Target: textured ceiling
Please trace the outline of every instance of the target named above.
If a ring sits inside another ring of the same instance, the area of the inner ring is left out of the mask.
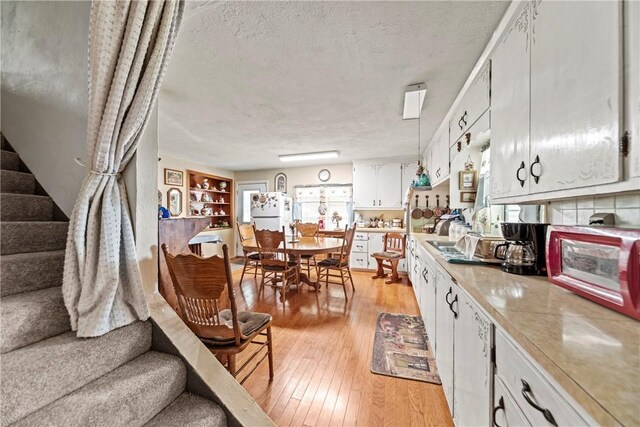
[[[335,163],[374,157],[417,155],[417,122],[401,118],[404,90],[407,85],[426,81],[427,92],[422,121],[422,147],[428,142],[445,115],[508,6],[508,2],[435,2],[189,2],[181,30],[161,91],[159,104],[161,152],[233,170],[242,170],[314,164],[310,162],[280,163],[277,155],[337,149],[343,154]]]

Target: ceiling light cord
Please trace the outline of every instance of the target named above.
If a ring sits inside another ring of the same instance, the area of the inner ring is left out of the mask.
[[[418,96],[418,165],[422,164],[421,163],[421,113],[421,109],[420,96]]]

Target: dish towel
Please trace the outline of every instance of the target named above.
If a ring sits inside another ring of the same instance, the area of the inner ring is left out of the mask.
[[[477,245],[480,240],[480,236],[467,235],[463,235],[456,244],[455,248],[464,254],[466,258],[471,259],[475,256]]]

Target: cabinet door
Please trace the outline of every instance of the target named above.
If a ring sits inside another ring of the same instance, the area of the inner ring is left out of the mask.
[[[495,423],[492,425],[498,425],[502,427],[515,427],[530,426],[530,423],[526,419],[501,380],[495,376],[494,381],[495,390],[494,397],[494,405]]]
[[[354,207],[371,207],[376,206],[377,200],[377,165],[372,163],[354,163],[353,174],[353,195]]]
[[[443,272],[441,268],[437,266],[437,274],[436,285],[437,289],[436,312],[436,335],[437,339],[436,354],[436,362],[451,414],[454,414],[454,394],[453,381],[454,369],[453,365],[454,351],[454,317],[449,305],[456,286],[451,280],[446,272]]]
[[[460,103],[449,124],[450,133],[449,144],[450,146],[475,123],[490,106],[491,70],[491,62],[487,61],[477,76],[466,91]]]
[[[377,193],[376,206],[386,208],[401,208],[404,192],[402,189],[401,178],[401,163],[382,163],[378,165],[377,184]]]
[[[405,191],[411,186],[412,181],[417,180],[417,176],[416,173],[418,165],[418,161],[413,161],[411,162],[403,162],[401,165],[401,194],[404,198]]]
[[[625,77],[626,81],[625,85],[628,95],[626,103],[626,117],[627,123],[625,127],[629,130],[632,137],[630,142],[629,153],[630,172],[629,176],[634,177],[640,177],[640,142],[639,138],[640,134],[640,2],[635,1],[625,2],[625,53],[627,60],[625,60]]]
[[[512,196],[526,195],[529,191],[529,111],[530,93],[529,89],[530,71],[530,3],[525,1],[519,12],[515,14],[514,18],[495,50],[492,59],[491,132],[491,197],[495,199]]]
[[[435,137],[431,145],[431,156],[432,168],[430,171],[430,176],[432,185],[437,184],[447,178],[449,174],[449,148],[447,132],[443,132]]]
[[[577,2],[536,0],[532,2],[531,59],[530,180],[529,193],[536,193],[597,185],[619,181],[621,177],[620,137],[621,101],[622,6],[620,1]]]
[[[423,313],[423,319],[425,323],[428,336],[432,346],[435,350],[436,344],[436,297],[437,299],[436,287],[435,260],[427,258],[426,266],[425,287],[425,309]]]
[[[483,314],[466,294],[458,291],[453,297],[452,309],[457,313],[455,317],[454,356],[454,402],[456,424],[465,426],[476,425],[489,425],[491,417],[490,407],[492,403],[491,390],[491,382],[493,374],[491,367],[492,325],[488,318]]]

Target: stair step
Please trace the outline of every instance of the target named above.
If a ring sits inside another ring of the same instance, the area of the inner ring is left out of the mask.
[[[7,170],[0,170],[0,192],[7,193],[34,194],[35,188],[35,177],[29,173]]]
[[[181,426],[185,427],[208,426],[212,427],[223,426],[227,426],[227,420],[226,415],[222,408],[213,402],[198,396],[185,392],[146,425],[155,427],[166,426]]]
[[[2,133],[0,133],[0,149],[5,150],[12,151],[6,139]]]
[[[0,169],[5,170],[9,170],[18,171],[20,166],[20,158],[18,154],[14,152],[2,149],[0,152]]]
[[[64,304],[61,287],[54,287],[35,291],[22,293],[5,297],[0,300],[0,328],[3,332],[0,336],[0,353],[4,354],[8,352],[60,334],[70,330],[70,320]]]
[[[2,236],[0,244],[0,255],[6,255],[18,253],[25,253],[62,250],[66,247],[67,232],[69,223],[61,221],[16,221],[4,222],[0,222],[0,229]]]
[[[150,351],[113,371],[20,420],[11,427],[40,425],[61,426],[88,426],[141,425],[151,419],[179,396],[184,391],[186,383],[186,368],[180,359],[171,355]]]
[[[0,257],[0,295],[3,297],[20,293],[49,288],[62,285],[65,251],[38,252],[21,254],[13,254]]]
[[[5,193],[0,195],[0,221],[51,221],[53,217],[53,200],[48,196],[33,195],[21,194]]]
[[[0,369],[3,375],[0,385],[0,419],[3,426],[14,422],[50,404],[56,400],[84,386],[141,355],[151,349],[151,322],[137,322],[131,325],[120,328],[98,338],[78,339],[72,331],[4,354],[0,360]]]

